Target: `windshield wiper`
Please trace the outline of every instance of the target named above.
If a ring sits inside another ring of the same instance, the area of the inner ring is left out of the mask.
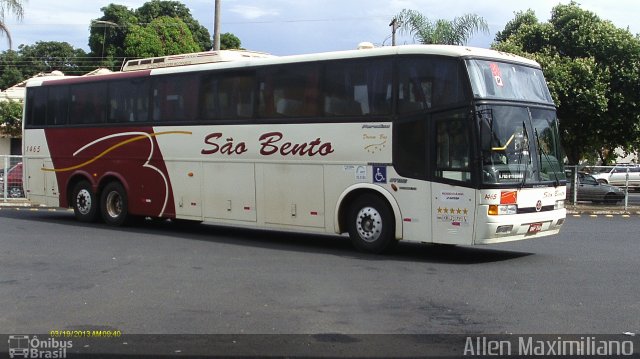
[[[552,163],[549,157],[541,146],[538,132],[536,127],[536,129],[534,129],[534,134],[535,134],[538,151],[540,152],[540,168],[542,168],[542,155],[544,155],[546,160],[550,167],[555,179],[554,184],[556,187],[560,185],[560,181],[555,170],[556,170],[555,166]]]

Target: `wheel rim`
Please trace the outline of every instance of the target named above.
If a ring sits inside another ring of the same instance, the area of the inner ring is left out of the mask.
[[[10,188],[9,191],[8,196],[11,198],[19,198],[23,197],[22,191],[20,188],[12,187],[14,188]]]
[[[107,213],[110,217],[115,218],[121,215],[122,211],[122,199],[120,195],[115,191],[111,191],[106,198],[106,202],[105,204]]]
[[[81,189],[78,193],[76,197],[76,206],[79,212],[84,215],[88,214],[91,211],[92,207],[92,202],[91,193],[86,189]]]
[[[356,229],[359,235],[364,241],[369,243],[374,242],[379,239],[382,233],[382,226],[383,226],[381,214],[373,207],[363,207],[358,213],[356,221]]]

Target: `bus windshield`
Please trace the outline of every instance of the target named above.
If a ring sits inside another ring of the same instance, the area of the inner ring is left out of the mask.
[[[559,142],[559,135],[555,111],[548,109],[530,108],[523,106],[481,105],[476,113],[480,130],[480,141],[482,158],[483,184],[516,184],[525,185],[552,181],[557,185],[566,180],[562,165],[563,154]]]
[[[538,68],[529,67],[521,65],[493,61],[479,60],[467,60],[467,65],[474,95],[475,98],[498,99],[524,101],[531,102],[552,104],[553,102],[545,81],[542,71]]]

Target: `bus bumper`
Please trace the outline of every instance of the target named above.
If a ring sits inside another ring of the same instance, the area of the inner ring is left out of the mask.
[[[557,234],[564,223],[566,218],[566,209],[563,208],[555,210],[537,213],[489,216],[486,210],[479,213],[477,217],[478,223],[474,244],[480,245],[506,242],[520,240],[537,238]]]

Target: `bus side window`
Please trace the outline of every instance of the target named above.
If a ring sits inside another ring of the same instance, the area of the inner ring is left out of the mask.
[[[201,77],[200,83],[201,89],[199,102],[200,120],[204,121],[249,119],[253,117],[253,110],[255,98],[255,76],[251,73],[232,73],[219,75],[213,74],[206,74]]]
[[[218,81],[217,96],[217,100],[220,112],[218,116],[222,119],[245,119],[253,117],[254,89],[254,76],[245,74],[238,74],[236,75],[225,76]]]
[[[198,92],[199,82],[196,75],[187,73],[178,75],[159,77],[153,81],[152,88],[152,96],[153,100],[152,111],[152,120],[155,122],[169,122],[196,121],[198,96],[193,96]]]
[[[434,116],[435,154],[436,159],[435,174],[436,178],[466,182],[471,181],[470,159],[471,141],[469,129],[469,123],[464,111],[457,113],[441,114]]]
[[[70,86],[70,101],[69,106],[70,124],[97,124],[105,122],[106,115],[107,85],[106,81],[99,83],[83,83]]]
[[[359,61],[343,63],[339,62],[327,62],[323,83],[324,94],[324,116],[347,116],[380,115],[389,114],[391,109],[391,63],[383,58],[374,60],[369,60],[365,63]]]
[[[393,165],[397,172],[402,176],[419,179],[427,179],[427,143],[430,143],[426,139],[428,119],[428,115],[424,114],[421,114],[395,121],[393,127]]]
[[[68,111],[68,100],[69,86],[51,86],[49,89],[49,93],[47,107],[47,125],[55,126],[56,125],[63,125],[67,123]]]
[[[259,99],[259,115],[264,118],[283,117],[307,117],[319,115],[319,66],[316,64],[307,64],[299,66],[271,67],[265,68],[260,77],[259,88],[260,88]]]
[[[398,63],[398,113],[407,114],[463,102],[469,100],[465,84],[466,78],[465,71],[457,60],[449,58],[434,56],[422,56],[401,59]]]
[[[148,92],[149,80],[144,78],[110,82],[109,84],[109,122],[113,123],[126,122],[143,122],[148,121]]]

